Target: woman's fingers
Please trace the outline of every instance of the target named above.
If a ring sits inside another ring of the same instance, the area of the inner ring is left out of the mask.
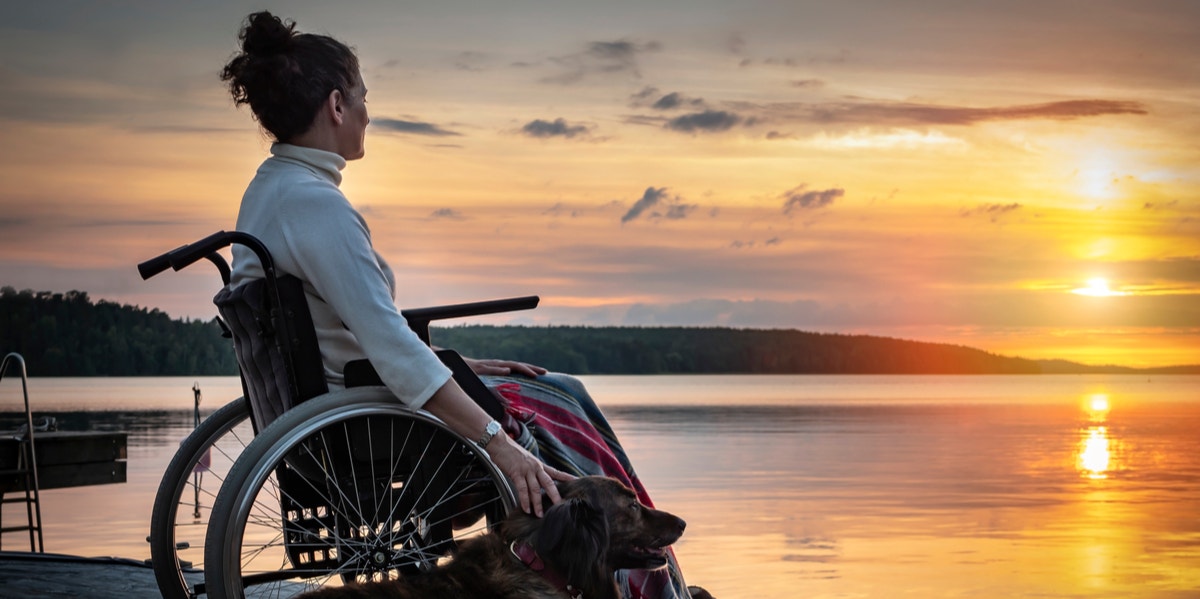
[[[572,476],[545,465],[521,446],[506,436],[498,439],[500,443],[493,447],[489,453],[496,464],[512,482],[514,491],[523,512],[533,513],[539,517],[544,516],[543,503],[543,494],[554,504],[562,500],[554,480],[571,480]]]
[[[548,467],[538,474],[540,486],[545,490],[546,497],[550,499],[552,505],[561,502],[561,497],[558,491],[557,486],[548,471],[553,469]],[[542,515],[539,510],[538,517]],[[540,511],[540,502],[539,509]]]
[[[511,477],[508,477],[513,480],[514,492],[518,500],[519,505],[524,513],[529,513],[530,509],[529,501],[527,491],[527,484],[523,479]]]
[[[514,363],[512,370],[524,375],[531,377],[536,377],[547,373],[548,372],[545,368],[525,363]]]
[[[528,498],[533,509],[534,513],[538,518],[543,517],[543,509],[541,497],[543,488],[539,480],[540,474],[537,470],[529,474],[529,478],[530,482],[528,490]]]
[[[481,375],[506,375],[516,373],[531,377],[535,377],[547,373],[546,369],[530,364],[508,360],[486,359],[465,359],[474,372]]]
[[[577,477],[571,474],[557,470],[549,466],[544,466],[545,471],[552,480],[557,481],[568,481],[576,479]],[[556,484],[554,488],[557,488]]]

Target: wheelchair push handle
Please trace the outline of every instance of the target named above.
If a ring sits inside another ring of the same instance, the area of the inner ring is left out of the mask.
[[[228,246],[233,240],[231,234],[221,230],[204,238],[173,251],[168,254],[172,268],[177,271],[181,270],[221,248]]]
[[[219,231],[193,243],[184,245],[139,264],[138,269],[140,275],[146,280],[164,271],[169,267],[177,272],[201,259],[207,259],[217,267],[221,274],[223,280],[227,285],[230,280],[230,270],[228,262],[216,251],[235,243],[245,245],[254,252],[259,259],[268,278],[274,278],[274,270],[273,261],[266,247],[256,238],[246,233],[238,231]]]
[[[138,264],[138,271],[143,280],[147,280],[164,271],[171,266],[171,256],[174,252],[179,251],[187,247],[186,243],[185,245],[150,259]]]

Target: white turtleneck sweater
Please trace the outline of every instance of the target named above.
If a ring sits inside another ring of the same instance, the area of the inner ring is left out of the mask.
[[[385,384],[406,404],[418,409],[450,378],[450,372],[412,331],[394,304],[395,278],[385,261],[373,248],[370,233],[362,216],[354,209],[338,187],[346,161],[336,153],[279,143],[272,145],[271,156],[259,168],[243,197],[235,227],[260,239],[270,251],[278,272],[302,279],[330,386],[335,389],[344,387],[343,368],[348,361],[368,357]],[[234,245],[232,285],[264,276],[258,258],[246,247]]]

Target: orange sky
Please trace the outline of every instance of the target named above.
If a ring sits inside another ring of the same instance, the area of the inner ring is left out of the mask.
[[[1193,2],[918,2],[457,2],[289,2],[273,10],[297,21],[300,29],[331,34],[357,47],[371,97],[367,158],[347,167],[343,189],[369,220],[377,245],[402,278],[402,307],[539,293],[543,307],[509,318],[539,324],[729,325],[875,334],[968,345],[1007,355],[1141,366],[1200,363],[1200,46],[1200,6]],[[261,5],[224,1],[190,5],[135,1],[112,8],[69,2],[8,8],[0,26],[0,136],[0,284],[20,289],[88,291],[93,297],[163,309],[174,316],[211,318],[215,275],[201,268],[142,283],[132,268],[138,261],[233,224],[241,192],[269,146],[246,110],[235,110],[216,74],[234,51],[240,19]]]

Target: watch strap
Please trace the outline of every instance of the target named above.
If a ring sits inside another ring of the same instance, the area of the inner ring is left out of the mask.
[[[499,433],[502,429],[501,425],[497,420],[493,419],[486,426],[485,430],[481,436],[476,442],[481,448],[485,448],[494,436]]]

